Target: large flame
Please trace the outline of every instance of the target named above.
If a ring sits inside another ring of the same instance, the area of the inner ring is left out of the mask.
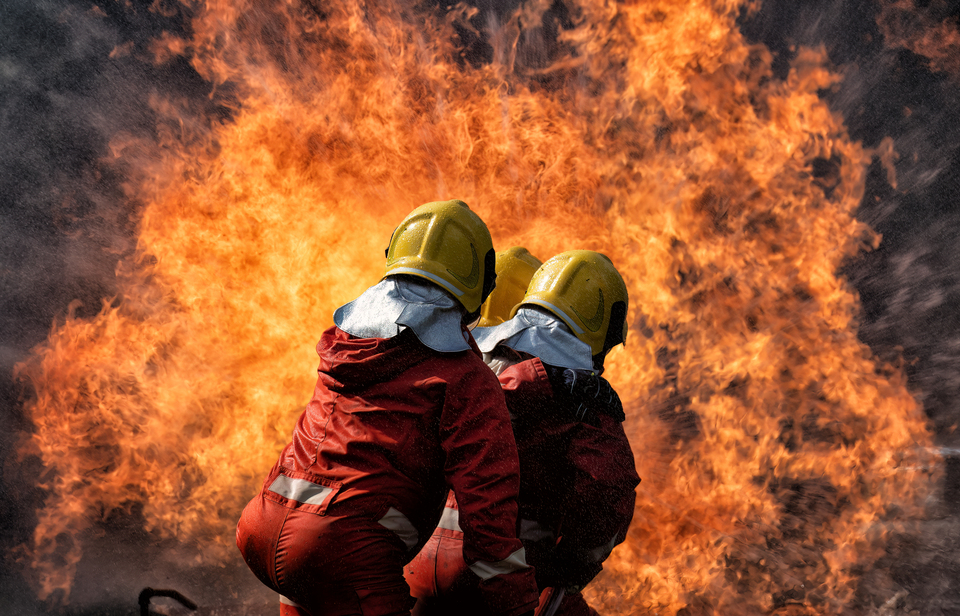
[[[608,374],[629,409],[627,426],[642,478],[632,530],[586,595],[600,610],[613,614],[698,613],[751,614],[799,605],[821,613],[839,613],[858,601],[858,574],[874,565],[888,535],[916,515],[933,488],[932,465],[920,458],[931,437],[899,370],[878,365],[856,334],[859,301],[837,271],[842,261],[880,240],[851,216],[862,197],[869,156],[817,95],[837,82],[823,50],[801,49],[786,80],[773,79],[769,51],[746,43],[735,25],[741,1],[605,3],[532,1],[498,19],[463,5],[435,9],[416,3],[206,1],[196,6],[189,40],[165,36],[155,43],[157,62],[184,53],[218,93],[237,101],[233,116],[209,129],[166,122],[159,155],[145,156],[143,145],[116,142],[117,157],[137,163],[130,188],[143,202],[137,263],[122,263],[123,295],[91,320],[67,318],[17,371],[33,386],[25,408],[36,427],[24,447],[43,459],[48,496],[28,553],[41,597],[68,590],[82,551],[75,537],[112,511],[138,505],[150,531],[202,543],[207,558],[232,557],[233,524],[286,440],[315,379],[315,343],[335,309],[382,276],[382,250],[395,223],[420,202],[457,197],[465,200],[489,223],[497,246],[524,245],[542,259],[571,248],[600,249],[616,263],[630,286],[630,334],[626,347],[611,354]]]

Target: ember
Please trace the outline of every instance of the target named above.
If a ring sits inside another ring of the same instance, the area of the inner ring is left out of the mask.
[[[187,37],[159,36],[152,47],[157,63],[184,58],[234,110],[212,128],[178,122],[177,107],[158,97],[149,102],[162,115],[161,152],[145,158],[146,143],[116,139],[112,151],[133,166],[128,193],[142,200],[137,257],[120,263],[121,296],[92,318],[68,317],[16,372],[31,388],[24,408],[34,426],[22,450],[43,460],[46,497],[31,544],[21,547],[40,597],[68,600],[83,546],[72,539],[113,512],[137,508],[152,536],[204,544],[201,562],[236,561],[232,535],[240,510],[274,460],[313,385],[314,345],[335,309],[381,276],[382,239],[413,205],[441,198],[464,198],[489,224],[497,246],[522,245],[544,257],[575,247],[603,251],[620,267],[632,294],[628,346],[610,354],[607,375],[623,396],[641,483],[632,532],[585,595],[599,611],[612,614],[837,613],[863,605],[858,579],[881,557],[892,534],[908,528],[936,489],[936,461],[922,410],[907,389],[901,369],[878,362],[857,336],[860,302],[838,270],[846,258],[878,246],[880,238],[852,215],[863,198],[871,157],[817,94],[839,83],[822,48],[799,50],[785,79],[774,78],[770,51],[747,43],[734,22],[746,2],[526,3],[513,12],[483,13],[462,3],[446,9],[413,3],[207,1],[194,5]],[[894,591],[869,601],[897,601]]]

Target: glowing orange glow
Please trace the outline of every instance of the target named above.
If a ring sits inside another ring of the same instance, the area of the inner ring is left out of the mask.
[[[955,17],[939,20],[934,13],[933,6],[920,8],[911,0],[882,0],[877,22],[888,46],[905,48],[925,58],[932,71],[946,73],[955,81],[960,81],[960,25]]]
[[[141,502],[148,530],[204,543],[204,558],[234,558],[233,529],[243,504],[255,493],[313,388],[316,344],[337,306],[354,298],[383,274],[383,249],[395,224],[415,205],[436,199],[463,198],[489,223],[497,248],[520,244],[542,259],[576,247],[609,254],[628,282],[632,301],[628,345],[610,354],[608,376],[623,396],[641,483],[632,531],[585,594],[601,612],[613,614],[754,614],[783,608],[835,614],[855,598],[857,570],[873,565],[888,535],[917,513],[934,487],[924,417],[898,370],[878,365],[856,335],[859,306],[854,291],[836,272],[842,261],[880,240],[852,215],[862,197],[869,156],[816,94],[838,81],[821,49],[801,49],[785,82],[771,78],[769,51],[746,43],[734,23],[741,1],[570,3],[571,28],[560,30],[558,58],[543,67],[522,62],[522,36],[533,38],[551,3],[530,3],[496,30],[492,62],[478,67],[462,57],[454,27],[476,29],[475,11],[459,5],[442,14],[393,3],[304,3],[211,0],[198,5],[190,41],[163,37],[155,46],[158,61],[186,52],[205,79],[236,92],[241,103],[232,119],[209,128],[183,126],[165,133],[162,153],[145,163],[137,144],[114,143],[117,157],[140,161],[132,189],[145,203],[139,227],[139,262],[123,264],[124,295],[93,319],[67,318],[17,371],[34,389],[25,407],[37,428],[25,444],[51,471],[33,545],[26,546],[41,597],[69,589],[81,547],[68,540],[111,511]]]

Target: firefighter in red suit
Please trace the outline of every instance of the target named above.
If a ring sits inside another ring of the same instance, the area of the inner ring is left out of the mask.
[[[554,613],[568,616],[596,614],[579,592],[598,573],[613,547],[624,540],[633,514],[637,476],[632,452],[621,424],[624,418],[618,396],[600,375],[607,352],[626,338],[627,291],[622,279],[608,258],[592,251],[572,251],[555,256],[537,271],[522,302],[513,311],[513,318],[499,326],[475,331],[487,363],[499,376],[512,417],[521,463],[520,517],[521,535],[529,562],[535,567],[539,587],[552,590],[543,595],[561,597]],[[457,561],[457,525],[467,518],[454,499],[448,499],[447,509],[432,539],[405,571],[414,595],[420,598],[413,614],[443,614],[463,604],[474,606],[473,611],[458,609],[459,614],[486,614],[461,560]]]
[[[432,202],[414,210],[395,230],[388,248],[385,279],[334,313],[335,326],[324,333],[317,347],[320,357],[319,378],[312,398],[296,423],[292,439],[237,523],[237,544],[249,567],[263,583],[281,594],[281,614],[289,616],[389,616],[409,614],[413,602],[401,571],[436,528],[448,490],[453,490],[467,518],[463,523],[463,556],[478,584],[485,609],[504,616],[531,615],[537,603],[537,586],[517,533],[518,458],[502,390],[484,363],[466,324],[476,320],[481,304],[494,286],[494,252],[487,227],[462,201]]]

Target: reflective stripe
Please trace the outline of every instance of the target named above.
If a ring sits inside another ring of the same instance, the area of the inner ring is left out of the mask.
[[[418,532],[408,518],[400,511],[391,506],[386,515],[378,521],[378,523],[396,534],[404,543],[408,549],[412,549],[417,545],[419,536]]]
[[[271,484],[268,490],[286,498],[307,504],[316,505],[322,505],[328,496],[333,492],[332,488],[311,482],[303,479],[292,478],[281,474]]]
[[[438,528],[440,528],[463,532],[459,524],[459,510],[452,508],[446,507],[438,524]]]
[[[601,563],[608,557],[617,544],[617,536],[614,536],[608,543],[593,549],[588,553],[594,562]]]
[[[521,519],[520,524],[520,529],[519,538],[524,541],[534,542],[538,542],[549,539],[554,542],[555,538],[554,533],[548,529],[540,525],[537,521],[525,519]]]
[[[503,575],[528,568],[525,558],[525,550],[521,547],[507,558],[501,561],[493,563],[482,561],[477,561],[468,567],[483,580],[487,580],[498,575]]]
[[[288,605],[290,606],[300,608],[301,606],[288,598],[282,595],[279,595],[281,605],[282,604]]]
[[[392,276],[398,274],[411,274],[428,278],[438,284],[444,289],[449,291],[458,297],[463,295],[464,291],[458,289],[449,282],[427,271],[413,268],[403,267],[391,269],[389,273]]]

